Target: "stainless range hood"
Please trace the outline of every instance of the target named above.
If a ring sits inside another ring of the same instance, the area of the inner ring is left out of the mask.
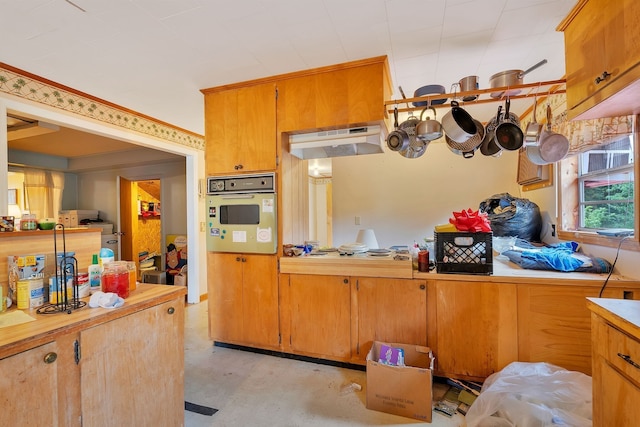
[[[341,129],[297,134],[289,136],[290,148],[291,154],[302,159],[307,159],[337,157],[370,154],[383,153],[382,147],[386,139],[381,127],[377,125],[372,126],[356,127]]]

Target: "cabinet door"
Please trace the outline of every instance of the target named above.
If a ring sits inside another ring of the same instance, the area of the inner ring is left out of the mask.
[[[613,369],[603,358],[600,357],[596,360],[598,373],[593,379],[593,427],[605,427],[609,426],[624,427],[636,426],[640,417],[640,407],[637,402],[640,402],[640,389],[633,383],[620,374],[617,370]]]
[[[526,362],[546,362],[557,365],[566,369],[579,371],[591,376],[592,367],[591,340],[591,316],[586,304],[586,297],[596,297],[599,291],[598,287],[560,285],[518,285],[518,338],[519,360]],[[623,298],[622,290],[611,288],[604,291],[603,298]]]
[[[290,308],[290,343],[292,350],[296,353],[335,360],[349,360],[351,344],[350,335],[351,308],[350,299],[350,281],[348,277],[316,275],[295,275],[291,274],[289,282]]]
[[[58,426],[58,393],[57,361],[51,361],[51,355],[46,359],[47,355],[58,354],[60,350],[55,341],[1,360],[0,361],[0,401],[3,405],[0,409],[0,426]]]
[[[455,377],[483,378],[502,369],[508,364],[518,359],[517,338],[516,285],[511,284],[456,281],[436,281],[436,312],[437,319],[436,344],[434,350],[436,361],[436,369],[439,375]]]
[[[275,255],[242,255],[242,262],[243,271],[242,298],[243,332],[243,340],[248,344],[260,347],[279,348],[278,282],[277,275],[277,259]]]
[[[207,175],[230,173],[276,170],[276,87],[274,83],[264,84],[205,94],[205,131],[206,149],[205,158]]]
[[[98,426],[102,427],[180,425],[184,424],[184,302],[181,297],[172,301],[81,331],[81,359],[82,421],[85,427]]]
[[[234,343],[243,343],[243,267],[241,254],[221,253],[208,252],[207,257],[209,324],[210,338],[215,341]]]
[[[401,279],[369,278],[360,277],[352,281],[352,286],[357,314],[355,318],[356,327],[355,346],[353,350],[353,357],[360,361],[364,361],[374,341],[391,342],[427,346],[427,315],[426,280]]]

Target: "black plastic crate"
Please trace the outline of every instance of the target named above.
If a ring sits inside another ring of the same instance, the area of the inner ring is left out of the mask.
[[[492,232],[434,232],[436,256],[436,272],[441,273],[475,274],[492,275],[493,269]]]

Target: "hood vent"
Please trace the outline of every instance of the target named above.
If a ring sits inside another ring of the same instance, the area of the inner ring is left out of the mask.
[[[384,153],[382,148],[385,138],[380,126],[374,125],[372,126],[358,127],[290,135],[289,141],[291,154],[302,159],[327,158],[369,154]]]

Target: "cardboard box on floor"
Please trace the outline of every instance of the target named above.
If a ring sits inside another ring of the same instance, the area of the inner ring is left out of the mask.
[[[416,345],[393,343],[387,343],[374,341],[366,360],[367,365],[366,370],[367,387],[366,394],[366,408],[416,419],[428,422],[432,422],[432,374],[434,359],[430,348]],[[378,362],[382,345],[404,349],[405,366],[392,366]]]

